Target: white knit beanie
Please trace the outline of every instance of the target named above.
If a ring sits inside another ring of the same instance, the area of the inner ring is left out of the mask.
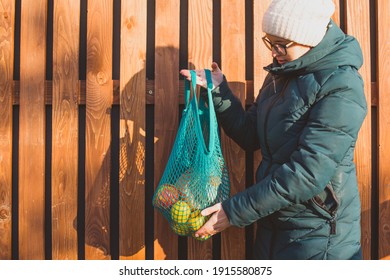
[[[334,4],[332,0],[273,0],[264,15],[262,24],[263,32],[272,35],[286,39],[305,45],[314,47],[321,41],[325,34],[331,17],[334,12],[335,8]]]

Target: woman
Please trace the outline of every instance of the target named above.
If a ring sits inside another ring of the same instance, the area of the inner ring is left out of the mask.
[[[196,234],[203,237],[217,233],[232,225],[242,227],[257,221],[258,227],[253,256],[258,259],[361,259],[360,228],[360,202],[353,156],[358,133],[367,112],[362,79],[357,71],[362,66],[362,54],[359,44],[354,38],[343,33],[330,18],[335,10],[332,0],[274,0],[265,13],[263,20],[264,42],[271,52],[274,62],[263,69],[269,72],[254,105],[245,112],[240,102],[232,93],[224,76],[216,63],[212,63],[213,88],[213,100],[219,123],[227,135],[236,141],[243,149],[252,151],[261,148],[262,161],[256,172],[256,184],[223,202],[202,210],[204,216],[212,214],[211,218]],[[198,75],[197,83],[205,86],[204,70],[196,70]],[[189,79],[189,71],[185,69],[180,72]]]

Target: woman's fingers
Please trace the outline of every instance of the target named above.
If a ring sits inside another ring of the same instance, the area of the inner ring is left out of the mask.
[[[201,85],[199,86],[207,87],[207,84],[204,70],[200,69],[201,70],[195,70],[196,76],[196,84]],[[181,71],[180,69],[180,74],[184,76],[187,80],[191,81],[191,75],[190,70],[186,69],[182,69]]]
[[[218,233],[214,230],[213,226],[215,223],[215,222],[212,215],[212,217],[195,233],[196,238],[197,237],[199,237],[204,238],[210,236],[208,235],[213,235],[216,233]]]
[[[202,210],[201,214],[204,216],[208,216],[220,210],[221,204],[219,203],[217,204],[216,204],[210,207],[206,208],[203,210]]]
[[[203,216],[207,216],[211,215],[210,219],[195,233],[195,236],[204,238],[222,231],[223,230],[230,226],[230,224],[224,211],[220,202],[216,204],[203,210],[201,213]]]
[[[212,70],[212,72],[219,71],[221,71],[217,63],[215,62],[213,62],[211,66]]]
[[[212,77],[213,89],[222,83],[223,79],[223,75],[217,63],[213,62],[211,66]],[[207,88],[207,81],[204,69],[197,69],[196,71],[195,69],[196,77],[196,84],[197,84],[205,88]],[[182,69],[181,71],[180,69],[180,74],[184,76],[187,80],[191,81],[191,73],[189,69]]]
[[[180,74],[184,76],[184,78],[185,76],[187,80],[191,80],[191,78],[190,71],[187,69],[182,69],[181,71],[180,69]]]

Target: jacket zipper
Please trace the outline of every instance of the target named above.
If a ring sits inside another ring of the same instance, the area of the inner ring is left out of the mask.
[[[332,235],[336,234],[336,211],[329,211],[324,205],[317,202],[317,200],[313,199],[313,202],[318,206],[331,215],[331,218],[329,220],[330,230],[330,234]]]
[[[280,98],[284,93],[285,89],[287,88],[288,80],[287,80],[283,86],[283,87],[279,95],[277,95],[267,108],[267,112],[265,117],[264,126],[264,134],[265,144],[268,155],[270,158],[270,162],[265,172],[264,176],[267,176],[273,164],[273,160],[270,147],[269,146],[267,139],[268,122],[271,109],[272,109],[275,104]],[[269,255],[269,259],[272,259],[272,254],[275,240],[276,239],[272,238],[270,246]],[[272,75],[274,94],[277,94],[276,85],[276,79],[274,75]]]
[[[276,76],[272,75],[273,85],[274,90],[274,94],[276,94],[276,84],[275,77]]]
[[[330,234],[332,235],[336,234],[336,214],[338,207],[338,200],[333,191],[331,187],[330,189],[332,190],[330,191],[332,195],[334,200],[336,201],[337,205],[333,210],[328,209],[322,201],[318,201],[318,199],[314,198],[312,200],[317,206],[321,208],[325,211],[329,213],[331,217],[329,220],[330,230]]]
[[[336,233],[336,219],[334,216],[330,221],[330,233],[331,235],[335,235]]]
[[[271,152],[267,139],[268,121],[271,110],[275,104],[280,98],[284,93],[285,89],[287,88],[288,80],[284,83],[282,90],[274,99],[268,107],[267,110],[264,123],[264,134],[265,144],[268,155],[270,158],[270,162],[265,172],[265,176],[267,176],[273,164],[273,161]],[[274,75],[272,75],[274,94],[276,94],[277,93],[276,88],[276,79]]]

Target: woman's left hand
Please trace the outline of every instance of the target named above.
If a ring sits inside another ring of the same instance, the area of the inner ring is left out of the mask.
[[[211,63],[211,77],[213,86],[212,90],[213,89],[220,85],[223,81],[223,74],[221,70],[216,62]],[[196,73],[196,84],[197,84],[205,88],[207,88],[207,82],[206,75],[204,69],[197,69],[199,70],[194,70]],[[181,71],[180,69],[180,74],[184,76],[187,80],[191,81],[191,77],[190,70],[186,69],[182,69]]]
[[[230,223],[227,216],[222,207],[222,203],[218,203],[214,205],[203,210],[201,213],[204,216],[208,216],[212,214],[212,215],[208,221],[196,232],[195,231],[195,236],[198,237],[204,238],[222,231],[230,226]]]

